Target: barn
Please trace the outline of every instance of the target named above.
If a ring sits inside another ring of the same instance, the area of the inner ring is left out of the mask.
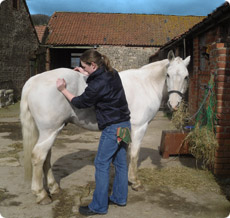
[[[108,56],[111,60],[113,66],[119,71],[132,68],[137,68],[149,62],[149,57],[156,52],[159,48],[179,34],[181,34],[203,19],[205,17],[189,16],[176,16],[156,15],[134,14],[78,13],[62,12],[55,12],[50,19],[49,24],[45,27],[34,27],[27,5],[25,0],[4,0],[0,6],[0,25],[1,31],[0,44],[1,48],[0,53],[0,90],[11,89],[14,91],[14,96],[15,100],[20,98],[21,90],[24,84],[30,77],[43,71],[60,67],[72,68],[78,64],[80,55],[87,49],[94,48]]]
[[[44,57],[43,49],[41,49],[37,35],[25,0],[6,0],[1,3],[0,8],[0,27],[1,31],[0,44],[0,90],[13,89],[15,98],[20,98],[21,90],[26,80],[37,73],[41,72],[45,70],[38,62],[38,60],[42,60],[42,56]]]
[[[149,63],[149,57],[156,52],[159,48],[179,34],[181,34],[192,26],[201,21],[204,17],[200,16],[175,16],[157,15],[135,14],[120,14],[98,13],[83,13],[61,12],[55,12],[52,16],[47,27],[48,29],[48,35],[44,45],[47,47],[47,58],[46,60],[48,69],[52,69],[60,67],[64,67],[73,68],[79,64],[79,58],[84,51],[93,47],[110,58],[113,66],[119,71],[134,68],[138,68],[148,63]]]
[[[216,132],[216,136],[219,146],[215,155],[214,174],[221,176],[230,176],[230,6],[228,2],[226,2],[211,13],[202,21],[181,35],[162,46],[158,52],[158,53],[151,57],[153,59],[163,59],[169,50],[174,50],[177,55],[184,57],[191,55],[192,59],[192,63],[190,65],[190,76],[189,95],[188,99],[189,105],[189,110],[191,114],[195,114],[197,112],[204,97],[205,90],[211,77],[214,76],[215,87],[215,91],[217,102],[217,107],[216,111],[217,115]]]

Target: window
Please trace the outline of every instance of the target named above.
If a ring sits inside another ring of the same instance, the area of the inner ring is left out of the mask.
[[[80,66],[80,59],[81,53],[71,53],[71,68],[75,68],[76,66]]]
[[[12,0],[13,2],[13,8],[18,10],[19,8],[19,0]]]

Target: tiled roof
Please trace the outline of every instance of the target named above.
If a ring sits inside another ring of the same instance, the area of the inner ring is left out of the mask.
[[[62,12],[55,12],[52,16],[48,24],[49,30],[49,36],[45,44],[60,45],[115,45],[138,46],[161,46],[175,37],[183,33],[197,23],[205,18],[202,16],[185,16],[163,15],[128,14],[94,13],[84,13]]]
[[[184,38],[189,35],[193,35],[195,31],[201,31],[206,28],[207,28],[208,25],[218,25],[221,21],[220,17],[224,16],[224,14],[228,15],[229,17],[230,7],[230,3],[226,2],[217,8],[200,22],[199,22],[192,27],[188,29],[183,33],[179,35],[178,35],[161,47],[161,50],[166,49],[164,48],[170,47],[173,43],[177,43],[178,42]]]
[[[40,26],[35,26],[36,31],[38,36],[39,41],[41,44],[44,34],[45,34],[46,26],[42,25],[38,25]]]

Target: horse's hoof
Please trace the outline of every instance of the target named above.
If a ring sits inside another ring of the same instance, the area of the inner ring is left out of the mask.
[[[46,205],[52,203],[52,201],[50,197],[48,196],[47,196],[43,199],[37,199],[37,203],[41,205]]]
[[[55,195],[61,192],[59,191],[61,190],[58,184],[56,184],[51,187],[53,188],[49,188],[50,193],[51,195]]]
[[[138,179],[137,182],[133,183],[131,186],[131,188],[135,191],[144,191],[144,187]]]
[[[59,188],[57,189],[53,190],[55,191],[49,192],[53,195],[56,195],[60,193],[61,189]]]

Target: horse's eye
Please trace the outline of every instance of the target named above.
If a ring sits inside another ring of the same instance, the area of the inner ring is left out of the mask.
[[[168,73],[167,76],[168,79],[170,77]]]
[[[185,80],[188,80],[189,79],[187,75],[185,78]]]

